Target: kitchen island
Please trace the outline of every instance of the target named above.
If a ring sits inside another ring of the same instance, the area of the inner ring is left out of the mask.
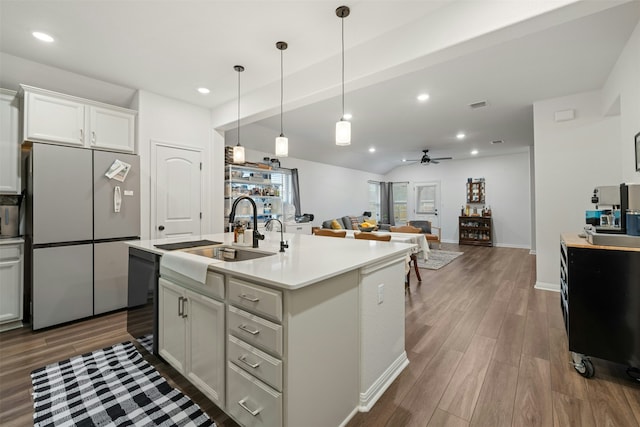
[[[404,282],[407,255],[415,246],[411,244],[342,239],[293,234],[284,234],[290,248],[280,253],[280,233],[268,232],[257,250],[272,253],[260,258],[231,262],[192,254],[180,256],[185,264],[175,263],[176,254],[165,256],[167,263],[161,261],[159,287],[159,354],[201,390],[215,403],[241,425],[264,426],[343,426],[358,411],[368,411],[408,363],[404,345]],[[129,242],[131,247],[161,256],[167,253],[154,246],[171,240]],[[199,236],[193,240],[208,239],[232,247],[232,233]],[[185,266],[205,265],[206,279],[196,280],[197,275],[184,270]]]

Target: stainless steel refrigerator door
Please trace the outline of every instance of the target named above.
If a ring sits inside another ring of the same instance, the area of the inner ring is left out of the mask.
[[[94,170],[93,175],[94,197],[94,240],[117,238],[134,237],[140,236],[140,193],[139,156],[134,155],[94,150]],[[125,179],[122,183],[116,179],[109,179],[105,174],[116,160],[132,165]],[[116,187],[120,188],[118,192],[121,200],[118,213],[115,207],[117,196]]]
[[[93,236],[92,205],[92,166],[91,151],[85,149],[44,144],[34,143],[32,149],[32,165],[30,171],[30,191],[32,195],[31,206],[33,218],[32,232],[34,244],[41,244],[92,240]]]
[[[34,330],[86,317],[93,316],[93,244],[84,244],[80,245],[63,246],[33,249],[32,317]]]
[[[118,309],[127,307],[128,293],[128,246],[122,241],[112,242],[94,243],[94,314],[99,314]]]

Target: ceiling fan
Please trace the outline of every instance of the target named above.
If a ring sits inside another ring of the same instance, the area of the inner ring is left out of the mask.
[[[430,150],[426,149],[421,151],[424,153],[420,159],[409,159],[405,161],[408,162],[420,162],[420,164],[427,165],[432,163],[434,164],[438,164],[440,160],[447,160],[454,159],[451,157],[445,157],[431,158],[428,153],[429,151]]]

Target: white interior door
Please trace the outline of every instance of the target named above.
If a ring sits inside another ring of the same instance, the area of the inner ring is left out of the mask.
[[[417,219],[431,221],[432,225],[436,227],[440,227],[439,211],[440,209],[440,181],[433,181],[435,182],[415,183],[415,207],[414,211]]]
[[[158,238],[197,235],[201,234],[201,202],[202,175],[201,170],[202,152],[197,150],[166,145],[155,144],[155,177],[154,182],[155,204],[155,224],[151,224],[155,229],[151,234]]]

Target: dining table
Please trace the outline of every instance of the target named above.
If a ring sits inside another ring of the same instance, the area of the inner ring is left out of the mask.
[[[412,243],[418,245],[412,250],[412,254],[423,259],[426,263],[429,257],[430,249],[426,237],[421,233],[403,233],[380,230],[378,231],[372,231],[367,233],[386,235],[391,235],[391,241],[403,243]],[[355,233],[359,233],[362,231],[354,230],[348,230],[347,228],[345,237],[350,238],[354,238]]]

